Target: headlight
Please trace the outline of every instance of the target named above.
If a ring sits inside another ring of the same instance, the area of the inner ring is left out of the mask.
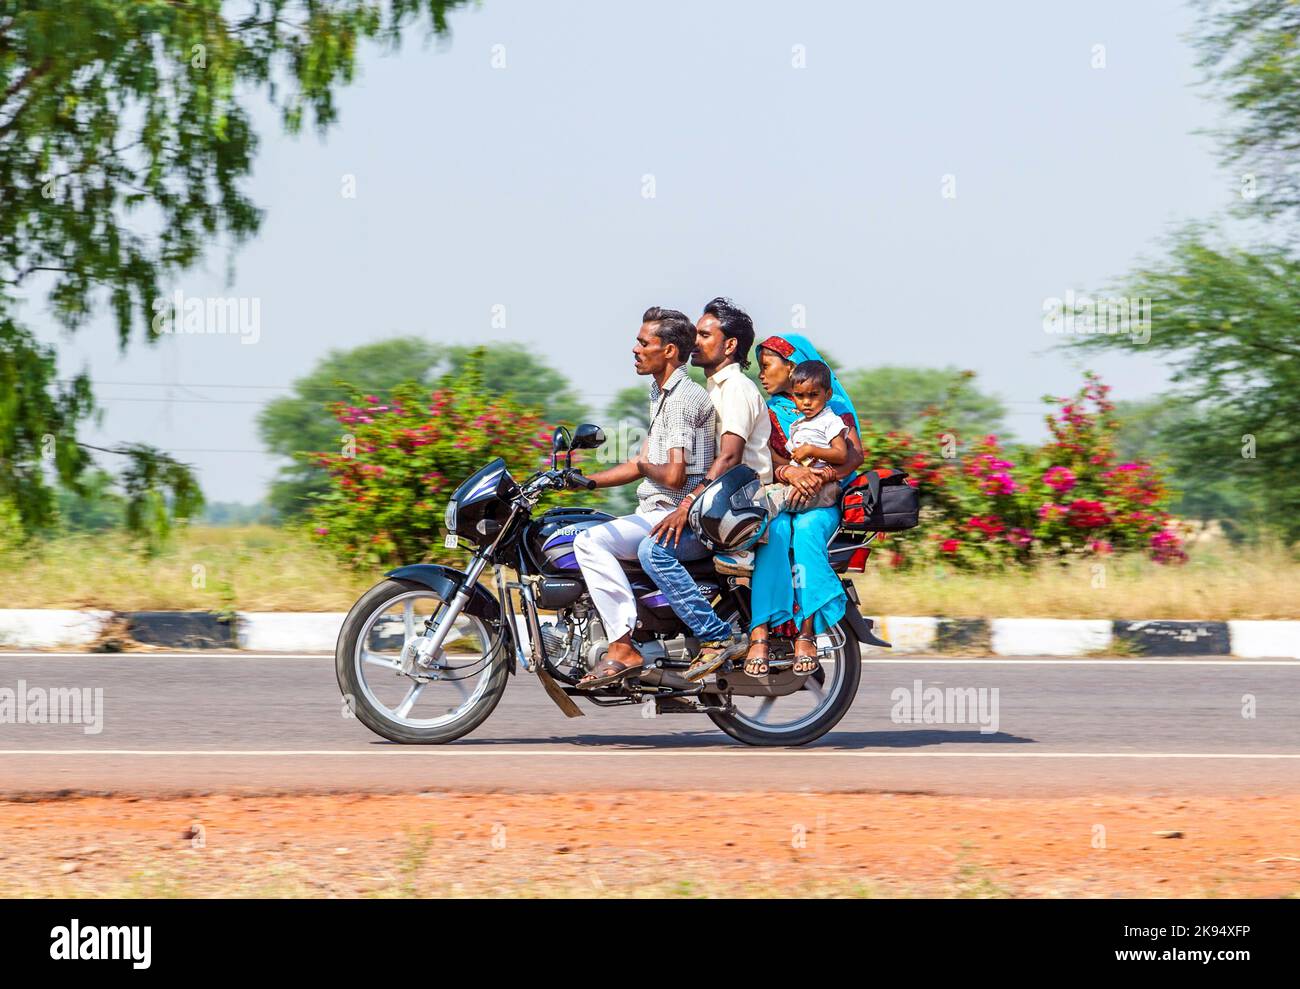
[[[458,505],[456,499],[451,499],[448,504],[445,514],[445,523],[448,533],[452,534],[456,534],[457,530],[457,519]]]

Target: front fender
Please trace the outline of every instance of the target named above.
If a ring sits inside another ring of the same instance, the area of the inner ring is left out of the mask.
[[[397,568],[386,573],[385,577],[418,583],[434,591],[444,600],[449,601],[461,588],[466,578],[465,573],[450,567],[433,564],[417,564]],[[515,674],[517,664],[514,640],[514,630],[501,621],[501,610],[499,602],[485,587],[476,583],[472,589],[464,610],[470,615],[492,623],[501,632],[509,659],[509,672]]]

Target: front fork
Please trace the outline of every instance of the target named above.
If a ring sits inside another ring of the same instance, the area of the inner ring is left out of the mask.
[[[486,557],[477,553],[472,559],[464,580],[450,602],[444,602],[435,613],[425,623],[425,630],[422,635],[414,639],[404,665],[418,667],[423,670],[436,669],[437,660],[441,657],[443,647],[456,622],[469,600],[471,592],[486,566]],[[408,668],[405,672],[411,673],[416,671]]]
[[[425,624],[425,632],[413,642],[411,658],[416,666],[426,669],[432,668],[441,656],[443,647],[457,619],[469,601],[471,593],[501,539],[509,529],[519,511],[519,505],[514,505],[510,515],[491,544],[483,547],[472,556],[463,581],[450,602],[446,602]],[[498,586],[500,586],[500,568],[498,568]],[[511,626],[512,637],[516,630]]]

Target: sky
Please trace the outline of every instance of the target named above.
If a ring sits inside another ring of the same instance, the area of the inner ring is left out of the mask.
[[[1239,180],[1217,167],[1213,139],[1198,133],[1218,122],[1187,41],[1195,12],[1174,0],[906,4],[663,0],[659,3],[489,0],[451,15],[451,37],[426,43],[414,34],[396,54],[367,46],[356,82],[338,95],[339,122],[324,135],[285,136],[261,98],[254,99],[261,144],[247,192],[267,212],[259,236],[234,252],[215,242],[204,266],[174,280],[185,296],[256,299],[261,317],[255,344],[227,335],[176,335],[119,351],[111,321],[98,318],[69,337],[36,307],[28,321],[58,349],[65,374],[88,368],[106,414],[88,442],[150,442],[195,465],[209,501],[257,501],[279,465],[261,448],[254,417],[329,351],[406,334],[447,342],[522,341],[569,377],[595,409],[635,382],[631,351],[641,312],[653,303],[697,314],[713,295],[729,295],[753,315],[760,338],[802,319],[805,334],[847,368],[894,364],[968,368],[1009,406],[1011,430],[1026,440],[1042,436],[1040,396],[1074,391],[1085,365],[1101,372],[1119,399],[1147,397],[1167,387],[1168,371],[1155,356],[1090,355],[1085,363],[1042,327],[1045,299],[1110,287],[1139,259],[1159,256],[1162,238],[1182,223],[1223,212]]]

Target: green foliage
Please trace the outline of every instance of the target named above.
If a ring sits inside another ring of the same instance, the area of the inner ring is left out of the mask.
[[[439,345],[413,337],[403,337],[360,346],[347,350],[334,350],[321,359],[309,373],[293,382],[292,395],[271,400],[258,414],[257,423],[261,439],[271,453],[292,461],[281,469],[270,490],[269,501],[280,518],[293,518],[306,512],[313,500],[329,491],[328,476],[306,451],[340,450],[346,434],[328,407],[355,394],[386,395],[401,382],[426,382],[444,353]]]
[[[121,528],[125,523],[125,498],[115,490],[115,479],[111,474],[99,467],[85,471],[80,478],[80,491],[64,486],[57,492],[57,514],[61,529],[67,533],[98,532]]]
[[[1257,185],[1253,196],[1242,186],[1241,212],[1272,217],[1300,218],[1300,147],[1295,138],[1300,129],[1300,4],[1287,0],[1197,0],[1203,11],[1197,41],[1201,67],[1207,71],[1231,112],[1230,125],[1222,135],[1225,162],[1237,173],[1254,175]]]
[[[195,263],[217,235],[239,242],[257,231],[261,214],[239,187],[251,170],[257,140],[245,103],[250,88],[265,90],[292,132],[310,118],[320,130],[335,120],[334,90],[353,79],[358,43],[368,37],[396,43],[404,26],[428,18],[434,31],[444,30],[446,12],[457,4],[438,0],[336,0],[253,0],[247,3],[93,0],[29,0],[0,6],[0,276],[12,287],[37,271],[52,275],[49,296],[55,312],[68,326],[77,326],[91,313],[94,294],[105,290],[123,343],[136,324],[152,335],[151,304],[160,294],[160,280]]]
[[[465,478],[497,456],[504,458],[518,479],[547,462],[552,429],[537,410],[527,408],[508,396],[493,396],[482,387],[478,363],[471,358],[459,373],[448,373],[431,390],[413,383],[398,385],[386,401],[372,401],[376,396],[355,396],[352,402],[332,404],[339,425],[355,437],[355,449],[318,453],[314,459],[328,474],[331,489],[310,512],[314,533],[344,560],[355,565],[410,563],[432,559],[453,559],[455,554],[442,548],[444,514],[448,497]]]
[[[440,373],[454,378],[467,375],[474,351],[471,347],[438,345],[412,336],[363,345],[346,351],[333,351],[293,385],[293,395],[271,401],[257,417],[262,440],[273,454],[292,460],[272,485],[270,499],[279,518],[302,517],[330,487],[329,478],[312,453],[340,449],[350,435],[329,411],[330,405],[357,396],[374,396],[371,406],[401,383],[427,384]],[[563,374],[544,364],[522,343],[501,343],[479,350],[475,372],[486,395],[510,396],[523,406],[539,410],[545,423],[574,426],[585,420],[588,412]]]
[[[1182,467],[1184,489],[1210,493],[1225,486],[1237,488],[1247,504],[1257,504],[1271,523],[1289,542],[1300,538],[1300,291],[1300,260],[1279,247],[1253,251],[1215,246],[1204,229],[1192,227],[1176,235],[1167,259],[1135,270],[1123,290],[1126,295],[1154,299],[1150,342],[1128,334],[1099,334],[1080,338],[1077,347],[1168,354],[1173,358],[1173,381],[1185,387],[1176,407],[1183,422],[1164,428],[1163,434],[1174,446],[1174,461]]]
[[[53,355],[13,320],[14,300],[44,294],[56,319],[73,330],[106,305],[123,348],[137,328],[150,341],[159,332],[151,316],[164,283],[200,260],[206,247],[219,238],[236,245],[256,232],[262,215],[241,189],[251,169],[258,141],[244,102],[251,91],[265,91],[291,132],[309,121],[322,130],[335,119],[334,91],[353,79],[358,46],[366,37],[395,45],[406,28],[423,23],[432,34],[446,31],[446,14],[459,0],[250,0],[246,2],[142,0],[3,0],[0,4],[0,376],[6,385],[0,411],[0,513],[26,535],[47,529],[53,518],[52,478],[73,487],[90,460],[74,441],[77,424],[93,412],[87,379],[58,384]],[[171,523],[168,514],[194,504],[197,494],[184,466],[142,446],[127,446],[127,518],[153,545]]]
[[[945,408],[949,427],[959,437],[1001,432],[1005,429],[1005,408],[998,398],[978,391],[971,383],[973,372],[964,377],[954,368],[937,368],[883,366],[839,373],[841,382],[853,401],[861,417],[868,418],[886,430],[916,432],[920,430],[928,409],[941,406]]]
[[[144,444],[131,444],[114,451],[129,458],[121,479],[126,495],[125,520],[127,530],[140,535],[147,554],[155,555],[165,548],[176,520],[189,520],[202,508],[203,499],[190,468],[161,452]]]
[[[1089,373],[1081,390],[1074,398],[1044,398],[1059,407],[1044,418],[1052,439],[1039,446],[1024,445],[1008,450],[991,434],[953,444],[945,439],[954,415],[946,406],[928,410],[920,436],[880,429],[863,418],[863,444],[868,453],[867,466],[904,468],[918,483],[923,500],[922,527],[885,542],[895,550],[894,564],[941,560],[961,567],[1028,565],[1042,559],[1108,555],[1117,551],[1146,550],[1159,562],[1184,560],[1177,525],[1167,510],[1170,495],[1160,471],[1144,461],[1120,462],[1113,441],[1118,425],[1106,386]],[[959,375],[954,382],[953,405],[970,378]]]
[[[533,348],[521,343],[508,342],[479,347],[453,346],[446,349],[445,370],[452,375],[464,374],[472,360],[477,361],[483,387],[491,394],[508,395],[522,405],[539,410],[546,421],[553,425],[564,424],[571,429],[587,420],[589,410],[563,373],[549,366],[537,356]]]
[[[237,502],[210,502],[205,505],[201,521],[205,525],[216,527],[224,527],[260,525],[269,525],[274,515],[266,500],[252,504]]]
[[[89,382],[84,374],[65,384],[57,382],[56,358],[53,350],[38,343],[29,332],[10,320],[4,309],[4,299],[0,295],[0,505],[9,521],[17,523],[20,534],[49,528],[55,519],[55,501],[49,476],[72,486],[89,461],[86,452],[75,443],[76,424],[94,411]]]
[[[1188,396],[1170,394],[1142,401],[1117,402],[1115,413],[1121,425],[1116,435],[1116,452],[1121,460],[1149,460],[1167,471],[1174,496],[1169,509],[1179,516],[1205,521],[1217,520],[1230,539],[1259,539],[1270,529],[1261,496],[1260,486],[1249,470],[1223,470],[1224,450],[1212,450],[1225,411]]]
[[[607,444],[595,454],[602,469],[627,460],[639,450],[638,436],[643,438],[650,422],[648,384],[637,384],[620,389],[611,401],[601,421],[597,423],[605,431]],[[639,504],[636,492],[638,484],[634,483],[604,490],[605,510],[617,516],[635,513]],[[635,443],[638,449],[630,448]]]

